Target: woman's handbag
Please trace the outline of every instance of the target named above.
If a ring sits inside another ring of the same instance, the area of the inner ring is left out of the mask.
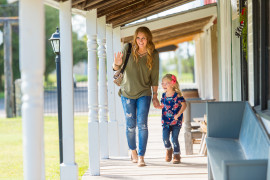
[[[126,67],[129,57],[131,53],[131,48],[132,46],[130,42],[129,45],[129,46],[125,61],[124,65],[121,67],[123,68],[121,68],[115,72],[113,78],[114,78],[113,82],[118,86],[120,86],[121,83],[123,79],[123,73]]]

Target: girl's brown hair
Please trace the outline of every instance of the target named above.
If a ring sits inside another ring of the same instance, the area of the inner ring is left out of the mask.
[[[147,62],[146,64],[149,70],[151,70],[153,66],[153,52],[155,48],[154,43],[152,41],[152,34],[150,30],[147,27],[143,26],[138,28],[137,28],[134,35],[133,42],[133,49],[132,53],[134,57],[134,61],[135,60],[137,64],[138,62],[138,53],[139,47],[136,41],[137,36],[139,32],[143,33],[146,36],[147,42],[146,48],[147,52]]]
[[[177,93],[179,97],[182,96],[182,92],[181,92],[179,84],[175,75],[171,74],[165,74],[167,75],[163,76],[162,80],[165,79],[167,79],[173,83],[174,83],[173,88],[173,90]],[[174,82],[175,79],[175,84]]]

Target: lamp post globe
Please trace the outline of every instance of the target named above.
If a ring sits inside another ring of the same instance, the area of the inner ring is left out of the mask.
[[[59,54],[60,52],[60,35],[59,28],[57,28],[55,33],[53,33],[50,39],[49,39],[51,43],[53,50],[55,54]]]

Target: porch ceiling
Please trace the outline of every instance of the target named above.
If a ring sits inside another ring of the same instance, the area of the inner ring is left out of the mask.
[[[203,28],[207,25],[212,17],[213,16],[208,16],[210,17],[207,17],[191,21],[184,23],[178,24],[155,30],[152,31],[153,38],[153,42],[155,43],[157,48],[162,47],[167,45],[176,44],[185,41],[192,40],[193,36],[197,34],[203,32]],[[133,38],[133,36],[129,36],[129,37],[122,38],[123,43],[131,42]]]
[[[93,9],[97,9],[97,17],[106,16],[106,24],[112,24],[113,27],[122,26],[128,23],[150,16],[178,6],[195,0],[72,0],[72,8],[79,9],[79,10],[88,11]],[[57,1],[64,1],[62,0],[54,0]]]
[[[172,45],[177,45],[182,42],[193,40],[194,36],[200,33],[204,32],[204,30],[208,28],[213,24],[215,19],[217,15],[216,4],[208,5],[189,10],[188,11],[175,14],[168,17],[162,17],[151,21],[139,23],[135,25],[126,26],[121,28],[122,42],[126,43],[132,41],[134,32],[137,27],[141,26],[145,26],[149,27],[153,35],[153,40],[155,44],[156,48],[160,48]]]

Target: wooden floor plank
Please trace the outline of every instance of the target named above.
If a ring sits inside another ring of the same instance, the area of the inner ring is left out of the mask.
[[[148,125],[149,129],[149,137],[147,146],[147,150],[145,156],[145,161],[147,166],[143,167],[139,167],[134,163],[130,162],[130,158],[124,157],[110,157],[110,159],[105,160],[101,160],[100,176],[91,176],[87,173],[83,176],[82,180],[108,180],[114,179],[137,180],[158,180],[162,179],[166,180],[170,179],[193,180],[207,180],[207,157],[198,155],[199,149],[199,144],[194,144],[194,155],[185,155],[184,136],[184,128],[181,129],[179,138],[180,142],[181,154],[182,160],[181,164],[172,164],[172,162],[165,162],[165,149],[163,145],[162,138],[162,129],[159,116],[150,116]]]

